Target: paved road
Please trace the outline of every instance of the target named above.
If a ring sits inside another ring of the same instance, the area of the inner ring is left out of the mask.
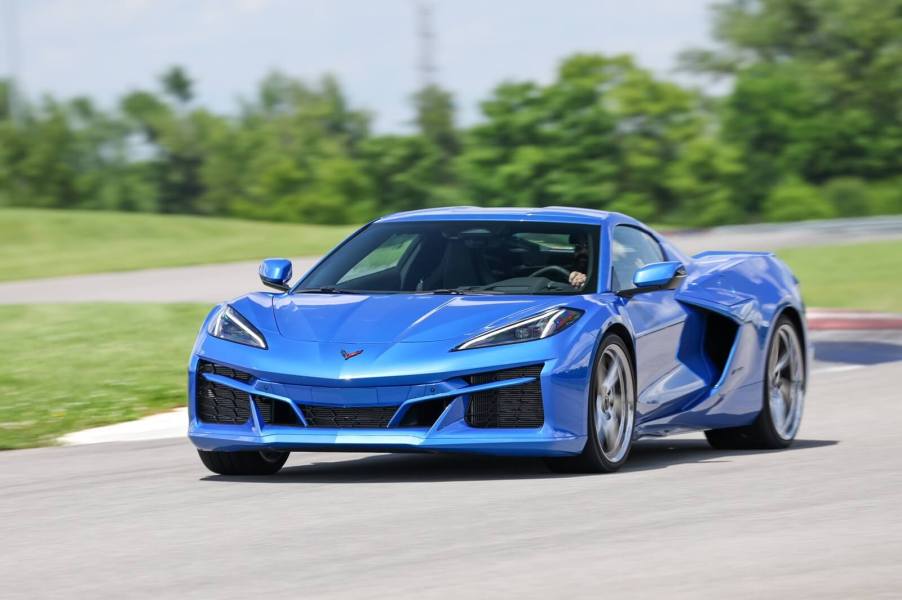
[[[16,282],[0,283],[0,304],[104,301],[109,302],[195,302],[214,303],[229,299],[262,287],[257,276],[257,262],[240,262],[235,263],[41,279]],[[704,231],[676,233],[670,237],[681,250],[691,255],[704,250],[773,250],[784,247],[902,238],[902,217],[879,217],[875,218],[782,224],[724,227]],[[314,265],[316,258],[295,258],[294,273],[299,276]]]
[[[76,303],[81,302],[189,302],[216,303],[259,289],[264,289],[257,274],[259,262],[238,262],[187,267],[164,268],[39,279],[0,283],[0,304]],[[304,273],[316,263],[317,258],[293,258],[293,271],[298,274]]]
[[[606,476],[552,476],[540,461],[418,455],[295,454],[276,477],[245,480],[213,476],[203,470],[189,444],[180,440],[0,452],[0,595],[4,598],[247,598],[251,592],[287,597],[416,598],[598,597],[739,598],[783,597],[860,598],[897,597],[902,586],[902,438],[899,434],[902,335],[885,331],[863,341],[853,332],[818,334],[818,360],[799,441],[783,452],[728,452],[711,450],[699,435],[641,442],[623,472]]]
[[[698,231],[676,232],[670,235],[670,239],[682,250],[690,255],[707,250],[732,250],[765,251],[776,250],[780,248],[845,243],[858,243],[902,238],[902,216],[843,219],[781,224],[763,224],[736,226],[727,226]]]

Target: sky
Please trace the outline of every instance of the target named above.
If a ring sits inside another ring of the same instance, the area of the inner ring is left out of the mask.
[[[184,65],[196,83],[197,102],[224,113],[235,109],[237,98],[251,95],[260,79],[273,68],[301,78],[314,79],[327,72],[337,74],[353,105],[373,111],[376,131],[406,131],[413,117],[409,97],[419,84],[415,0],[1,0],[5,36],[11,11],[18,15],[18,76],[28,96],[48,93],[64,97],[87,95],[109,106],[130,89],[155,87],[157,76],[171,64]],[[454,93],[462,125],[479,120],[479,104],[503,80],[550,81],[561,58],[576,52],[629,53],[660,76],[672,77],[678,51],[709,44],[709,0],[423,0],[432,5],[437,82]],[[7,38],[0,45],[0,74],[10,72]]]

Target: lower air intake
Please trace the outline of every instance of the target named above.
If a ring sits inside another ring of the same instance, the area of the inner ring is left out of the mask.
[[[472,375],[467,378],[469,385],[476,385],[525,377],[536,377],[533,381],[525,384],[512,386],[471,394],[465,416],[466,423],[471,427],[482,428],[538,428],[544,424],[543,404],[539,377],[543,365],[533,365],[506,370]]]
[[[296,415],[288,403],[270,398],[256,395],[253,398],[262,422],[268,425],[281,425],[296,426],[300,425]]]
[[[309,427],[332,428],[385,428],[397,410],[398,406],[372,407],[335,407],[304,405],[301,407],[305,419]]]
[[[198,419],[205,422],[220,424],[242,424],[247,422],[250,416],[250,399],[248,394],[230,387],[210,382],[201,376],[197,378],[196,393],[196,407]]]

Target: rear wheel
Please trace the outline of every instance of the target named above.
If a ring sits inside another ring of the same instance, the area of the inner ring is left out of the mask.
[[[777,321],[767,354],[764,388],[764,400],[761,412],[753,424],[745,427],[705,431],[709,445],[719,449],[777,449],[789,447],[795,437],[801,421],[806,387],[804,353],[799,333],[792,321],[782,315]]]
[[[274,474],[280,470],[289,456],[289,452],[265,451],[235,452],[222,452],[198,450],[201,461],[212,472],[223,475],[269,475]]]
[[[555,472],[614,472],[627,460],[633,442],[635,426],[635,383],[634,372],[628,349],[624,341],[616,333],[604,337],[594,364],[588,404],[588,437],[583,453],[574,457],[548,459],[548,466]]]

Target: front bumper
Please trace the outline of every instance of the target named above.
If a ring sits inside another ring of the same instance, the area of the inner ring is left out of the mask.
[[[440,432],[401,430],[331,430],[327,429],[265,432],[222,426],[206,426],[199,428],[192,427],[189,437],[198,449],[217,451],[241,451],[271,449],[295,451],[404,452],[451,452],[514,456],[566,456],[580,453],[585,443],[585,437],[558,433],[545,428],[535,431],[520,431]]]
[[[416,378],[406,377],[400,386],[395,377],[380,381],[369,378],[364,386],[345,380],[324,381],[319,378],[314,386],[298,383],[298,377],[251,369],[205,355],[193,355],[189,369],[189,439],[200,449],[214,451],[241,451],[266,449],[300,451],[425,452],[459,452],[521,456],[564,456],[580,453],[585,443],[586,382],[579,369],[566,368],[555,360],[531,361],[531,371],[522,371],[523,364],[505,364],[499,369],[514,375],[529,373],[537,376],[512,377],[499,381],[487,381],[458,374],[447,375],[437,381],[431,374]],[[495,418],[507,426],[472,426],[474,414],[471,404],[479,395],[503,389],[513,390],[531,385],[540,387],[541,418],[521,428],[516,420]],[[209,384],[227,388],[248,399],[246,411],[229,423],[211,422],[198,407],[198,394]],[[351,408],[387,408],[391,417],[384,426],[374,427],[356,425],[332,427],[311,420],[310,406],[340,410]],[[211,372],[201,372],[202,361],[236,369],[251,375],[243,381]],[[261,410],[261,400],[290,408],[293,424],[274,423],[271,409]],[[413,423],[407,418],[416,407],[436,406],[433,415]]]

